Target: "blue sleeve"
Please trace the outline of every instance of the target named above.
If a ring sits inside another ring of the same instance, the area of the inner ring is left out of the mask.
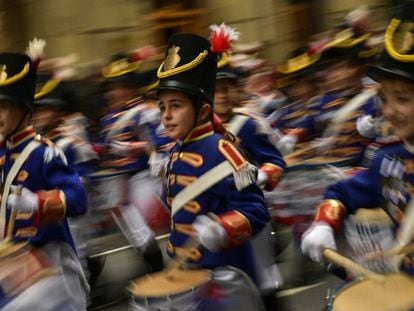
[[[241,146],[256,163],[259,166],[265,163],[271,163],[276,165],[283,169],[284,169],[286,165],[281,154],[277,148],[273,145],[269,138],[269,136],[264,133],[259,133],[257,127],[256,121],[249,119],[240,131],[239,136],[241,140]]]
[[[358,173],[349,179],[339,182],[327,188],[324,197],[326,199],[333,199],[341,201],[345,206],[349,213],[353,213],[360,208],[376,208],[382,206],[384,199],[381,192],[381,177],[380,172],[381,162],[384,156],[382,153],[379,153],[373,161],[369,169]]]
[[[64,192],[66,202],[66,216],[70,217],[84,214],[87,210],[87,203],[86,194],[78,174],[74,170],[64,163],[60,156],[55,156],[47,163],[45,163],[44,170],[44,179],[47,181],[49,189],[44,189],[47,190],[58,189]]]

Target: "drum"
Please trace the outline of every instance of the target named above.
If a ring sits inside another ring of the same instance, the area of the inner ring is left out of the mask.
[[[156,311],[177,310],[183,311],[196,310],[200,310],[203,299],[203,293],[207,291],[211,277],[211,271],[203,269],[187,270],[177,268],[173,268],[149,275],[147,275],[132,282],[128,289],[132,296],[132,309],[139,311],[158,310]]]
[[[282,179],[273,191],[265,193],[265,197],[273,220],[288,225],[295,223],[305,217],[311,219],[315,212],[315,206],[322,200],[326,187],[346,177],[346,171],[349,167],[337,167],[327,164],[301,162],[294,165],[289,166],[285,172]]]
[[[379,281],[366,279],[366,280],[352,282],[341,289],[333,300],[332,311],[381,311],[412,310],[414,307],[414,278],[401,274],[384,275],[385,279],[383,282]]]
[[[0,308],[1,308],[17,295],[41,279],[58,273],[58,270],[54,268],[54,266],[45,253],[38,249],[33,248],[24,244],[18,244],[8,243],[7,245],[3,244],[1,249],[0,268]]]
[[[158,192],[158,188],[161,189],[161,185],[155,177],[151,176],[147,170],[132,175],[127,172],[121,172],[111,169],[103,170],[96,173],[89,175],[90,182],[89,203],[94,222],[101,224],[107,225],[108,219],[106,211],[113,209],[123,209],[127,204],[131,208],[137,209],[140,214],[148,225],[156,235],[161,235],[169,232],[170,228],[170,212],[157,196]]]
[[[387,257],[369,261],[365,260],[365,256],[369,253],[380,252],[392,248],[395,242],[394,225],[390,218],[383,209],[379,208],[375,209],[360,209],[353,215],[351,215],[346,219],[344,229],[347,245],[352,260],[373,271],[384,273],[393,271],[393,266],[392,257]]]
[[[89,200],[89,204],[93,210],[104,210],[112,208],[116,206],[121,205],[127,200],[128,196],[128,189],[127,185],[128,183],[128,179],[126,174],[120,174],[120,172],[116,170],[110,169],[102,170],[88,176],[90,181]]]

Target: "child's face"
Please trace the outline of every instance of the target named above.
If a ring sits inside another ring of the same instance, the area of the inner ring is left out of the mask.
[[[15,129],[19,122],[21,121],[25,114],[26,109],[18,105],[1,99],[0,104],[0,132],[3,136],[7,136],[11,134]]]
[[[195,110],[192,101],[186,95],[181,92],[172,90],[164,90],[159,93],[159,107],[161,115],[161,120],[170,138],[174,140],[183,140],[191,131],[195,123]]]
[[[381,92],[382,108],[384,117],[389,121],[396,135],[400,137],[411,141],[414,140],[414,83],[410,83],[397,80],[385,80],[381,82],[382,88]]]
[[[33,125],[37,131],[43,131],[52,129],[60,120],[62,116],[61,113],[52,107],[48,106],[40,106],[35,108],[32,120]]]
[[[329,91],[338,91],[346,89],[351,87],[360,82],[360,73],[361,71],[359,66],[354,63],[350,61],[342,61],[334,64],[327,70],[325,78],[326,84],[326,89]]]
[[[224,117],[229,116],[232,114],[235,98],[235,94],[236,86],[228,79],[220,79],[216,81],[216,85],[214,101],[214,112],[220,117]]]
[[[111,109],[118,109],[122,107],[126,102],[138,96],[138,88],[129,85],[118,83],[120,84],[114,83],[109,85],[105,91],[104,96],[107,102]]]

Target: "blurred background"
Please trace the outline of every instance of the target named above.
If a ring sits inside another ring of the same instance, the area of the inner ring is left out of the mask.
[[[208,24],[225,22],[241,32],[240,43],[262,42],[266,45],[262,56],[274,63],[284,60],[288,52],[308,42],[312,36],[332,28],[349,11],[362,4],[368,5],[372,11],[374,28],[383,29],[389,19],[390,8],[403,1],[379,0],[289,0],[119,0],[1,0],[0,5],[1,10],[0,21],[1,36],[0,49],[24,50],[28,41],[34,37],[44,38],[47,42],[47,57],[53,57],[76,53],[79,57],[78,68],[85,70],[116,52],[132,50],[146,44],[151,44],[162,51],[167,39],[172,33],[185,31],[205,35],[209,33]]]

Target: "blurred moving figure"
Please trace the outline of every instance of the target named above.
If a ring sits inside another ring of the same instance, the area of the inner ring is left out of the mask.
[[[382,85],[380,96],[382,101],[382,111],[384,116],[391,124],[395,133],[400,139],[385,140],[382,144],[377,145],[376,151],[368,169],[346,180],[340,182],[329,187],[325,193],[323,201],[318,205],[318,209],[312,225],[302,237],[302,251],[315,261],[322,261],[322,252],[324,248],[337,249],[334,234],[338,233],[345,218],[353,215],[363,208],[373,209],[379,207],[391,218],[394,228],[372,239],[369,233],[366,237],[365,249],[358,248],[360,240],[349,241],[362,263],[366,262],[365,257],[367,252],[385,251],[391,247],[400,247],[412,243],[414,230],[413,221],[413,194],[414,177],[412,167],[414,159],[413,153],[414,129],[414,48],[411,31],[414,21],[414,1],[407,1],[400,9],[387,28],[386,32],[385,49],[380,59],[379,63],[369,69],[368,74]],[[379,271],[387,273],[400,270],[413,276],[414,270],[414,262],[412,252],[402,256],[384,257],[378,257],[378,263]],[[369,296],[370,300],[375,297]]]
[[[228,54],[222,53],[218,62],[218,66],[216,80],[216,87],[214,101],[214,111],[221,121],[227,131],[236,137],[236,143],[239,148],[245,155],[248,160],[259,168],[258,178],[257,182],[261,188],[270,191],[274,189],[279,181],[285,167],[285,163],[280,153],[271,140],[271,135],[272,131],[266,119],[259,117],[253,108],[234,109],[237,105],[237,94],[240,90],[237,85],[238,77],[235,71],[230,65],[228,61]],[[271,242],[271,224],[269,223],[252,241],[260,290],[267,310],[276,310],[276,290],[281,286],[283,282],[276,264],[275,263],[275,253],[274,246]]]
[[[3,188],[0,221],[0,234],[2,242],[1,271],[2,292],[0,298],[1,310],[86,310],[88,285],[76,253],[74,243],[68,225],[68,217],[74,217],[84,214],[87,209],[86,194],[77,173],[67,165],[67,160],[62,151],[52,142],[36,133],[29,123],[32,115],[36,81],[36,70],[45,41],[35,39],[29,46],[28,55],[17,53],[0,53],[0,62],[2,66],[0,86],[0,131],[4,138],[0,150]]]
[[[170,140],[164,135],[164,130],[160,123],[159,112],[153,102],[145,100],[139,89],[152,83],[155,75],[155,71],[137,72],[139,68],[147,55],[143,57],[148,51],[144,48],[129,55],[122,53],[115,55],[102,71],[104,79],[103,85],[108,111],[101,121],[101,140],[105,148],[101,160],[101,166],[106,169],[110,168],[111,174],[117,177],[115,187],[119,190],[115,197],[106,201],[115,202],[110,208],[115,221],[131,245],[142,252],[151,273],[163,269],[163,259],[153,231],[146,222],[144,215],[153,210],[164,210],[161,201],[157,198],[161,191],[161,181],[160,176],[156,176],[162,163],[162,154],[168,149]],[[107,194],[114,192],[108,189]],[[151,166],[154,170],[151,175]],[[108,184],[108,188],[114,185]],[[157,164],[158,169],[154,169]],[[154,158],[154,162],[150,163]]]
[[[63,80],[63,76],[59,74],[59,70],[54,72],[39,74],[37,81],[37,92],[35,95],[34,112],[32,122],[36,130],[54,143],[62,150],[70,167],[77,172],[84,186],[88,188],[88,175],[94,170],[98,157],[89,141],[87,132],[88,120],[81,113],[76,111],[76,97],[73,84],[67,80]],[[88,273],[87,266],[88,242],[92,228],[89,219],[89,214],[73,217],[68,219],[72,235],[74,239],[78,255],[81,259],[82,265],[86,273]]]

